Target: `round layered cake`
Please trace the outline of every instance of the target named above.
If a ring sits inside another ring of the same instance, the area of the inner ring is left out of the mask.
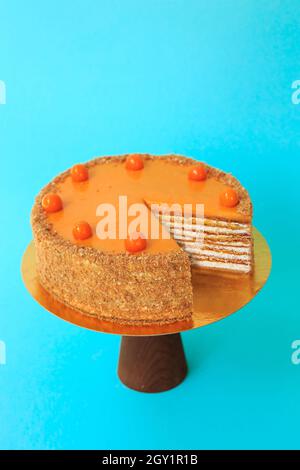
[[[140,154],[96,158],[83,165],[79,164],[59,175],[40,191],[32,211],[32,224],[36,254],[37,270],[41,286],[59,300],[84,314],[96,316],[100,319],[134,324],[167,323],[190,319],[193,309],[193,296],[191,278],[191,268],[250,275],[253,267],[252,242],[252,207],[248,193],[233,176],[192,159],[175,155],[157,156]]]

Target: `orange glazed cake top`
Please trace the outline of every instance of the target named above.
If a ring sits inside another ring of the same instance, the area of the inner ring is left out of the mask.
[[[204,204],[204,217],[242,223],[251,223],[251,203],[247,192],[234,177],[209,166],[187,158],[174,155],[157,157],[149,155],[140,155],[126,164],[126,155],[118,157],[104,157],[93,160],[84,165],[79,165],[59,176],[43,190],[45,195],[50,192],[55,193],[59,198],[49,201],[43,201],[46,216],[53,228],[59,235],[73,243],[105,251],[116,252],[122,252],[126,250],[123,239],[99,239],[96,234],[96,227],[100,219],[95,210],[99,204],[106,203],[114,205],[116,209],[117,225],[122,224],[118,217],[119,203],[119,196],[126,195],[128,200],[128,206],[133,203],[152,204],[190,204],[194,207],[198,204]],[[181,250],[173,239],[164,239],[148,240],[146,251],[150,253]],[[150,210],[148,212],[149,222],[153,216]],[[142,167],[138,167],[142,158]],[[46,204],[50,207],[48,212]],[[50,211],[53,204],[54,210]]]

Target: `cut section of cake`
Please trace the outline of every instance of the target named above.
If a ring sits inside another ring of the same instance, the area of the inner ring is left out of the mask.
[[[32,210],[32,223],[36,252],[37,269],[41,285],[59,300],[84,314],[92,315],[104,320],[136,324],[165,323],[190,319],[193,307],[193,296],[191,278],[191,268],[232,272],[240,274],[250,274],[253,266],[252,243],[252,206],[248,193],[234,177],[221,171],[188,158],[174,155],[160,156],[135,154],[115,157],[105,157],[97,158],[83,165],[77,165],[58,176],[41,191]],[[159,229],[159,235],[152,230],[155,219]],[[145,217],[135,217],[139,207]]]
[[[209,218],[184,217],[159,213],[159,220],[170,232],[179,245],[189,255],[192,265],[210,269],[231,271],[236,272],[250,273],[252,268],[252,233],[251,224],[234,222]]]

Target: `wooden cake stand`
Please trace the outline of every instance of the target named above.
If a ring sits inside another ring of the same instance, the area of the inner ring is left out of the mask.
[[[39,283],[36,271],[34,242],[29,244],[24,254],[22,262],[22,273],[24,284],[34,299],[47,310],[64,320],[79,326],[96,331],[122,335],[118,369],[119,378],[127,387],[144,392],[162,392],[175,387],[183,381],[187,373],[187,365],[180,335],[181,332],[201,327],[220,320],[232,314],[243,307],[254,298],[267,281],[271,268],[271,254],[267,243],[263,236],[254,228],[254,246],[255,268],[253,274],[249,275],[224,274],[210,272],[197,269],[193,271],[194,311],[192,321],[183,321],[165,325],[154,324],[141,326],[126,325],[114,322],[102,321],[95,317],[84,315],[53,298]]]

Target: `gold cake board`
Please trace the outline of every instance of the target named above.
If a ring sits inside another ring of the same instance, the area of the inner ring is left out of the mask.
[[[38,303],[47,310],[62,319],[78,326],[96,331],[122,335],[122,340],[119,364],[119,375],[123,383],[130,387],[140,391],[156,392],[171,389],[183,380],[187,371],[186,363],[179,333],[185,331],[205,326],[225,318],[239,310],[252,300],[265,284],[271,271],[271,254],[266,240],[258,230],[254,229],[254,270],[251,275],[214,272],[208,270],[194,269],[192,273],[194,312],[190,321],[183,321],[165,325],[154,324],[144,325],[128,325],[120,323],[100,320],[96,317],[84,315],[52,297],[39,283],[36,271],[34,242],[29,243],[22,260],[22,275],[24,283],[29,292]]]

